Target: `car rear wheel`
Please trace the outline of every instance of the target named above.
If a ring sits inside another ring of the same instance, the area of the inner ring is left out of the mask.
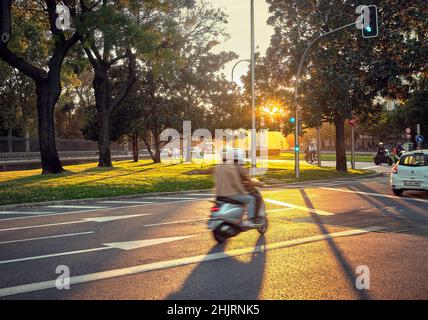
[[[404,191],[405,190],[399,189],[393,189],[393,193],[397,196],[402,196]]]

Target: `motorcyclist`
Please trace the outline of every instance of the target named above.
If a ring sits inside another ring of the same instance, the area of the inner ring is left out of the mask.
[[[223,162],[215,167],[215,192],[216,198],[226,198],[240,202],[246,205],[247,209],[247,220],[243,222],[243,226],[250,227],[257,227],[255,219],[256,217],[256,197],[248,191],[253,185],[253,183],[246,169],[241,165],[246,162],[242,150],[233,150],[233,161],[227,161],[227,152],[223,152]]]
[[[384,146],[383,142],[380,142],[377,147],[377,155],[384,155],[386,152],[385,146]]]

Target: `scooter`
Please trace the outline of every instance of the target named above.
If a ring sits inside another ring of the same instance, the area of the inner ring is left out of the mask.
[[[255,227],[247,227],[243,225],[244,217],[246,213],[245,205],[239,202],[229,198],[221,197],[217,198],[214,205],[211,209],[211,218],[208,223],[208,228],[213,231],[214,238],[218,243],[222,243],[228,239],[236,236],[243,232],[256,229],[262,235],[266,233],[268,226],[268,222],[265,204],[259,191],[254,188],[251,192],[257,199],[257,209],[256,217],[257,223]]]
[[[383,153],[378,153],[374,155],[374,161],[375,165],[381,165],[384,163],[389,164],[387,165],[392,166],[393,164],[393,160],[389,151],[390,150],[385,150],[385,152]]]

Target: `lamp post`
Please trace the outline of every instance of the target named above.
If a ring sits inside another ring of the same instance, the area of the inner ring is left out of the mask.
[[[257,145],[256,142],[256,119],[255,96],[255,34],[254,11],[254,0],[251,0],[251,81],[252,103],[252,128],[251,143],[252,141],[251,151],[252,175],[255,176],[256,174],[256,149]]]
[[[244,59],[240,60],[236,63],[235,64],[232,69],[231,76],[231,80],[233,83],[234,79],[234,73],[235,69],[237,66],[239,64],[243,62],[247,62],[251,63],[251,60],[249,59]]]

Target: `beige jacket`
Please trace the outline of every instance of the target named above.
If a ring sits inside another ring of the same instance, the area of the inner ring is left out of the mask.
[[[243,177],[245,180],[248,175],[247,171],[243,167],[236,165],[221,164],[216,166],[215,171],[215,182],[216,180],[215,192],[217,197],[229,197],[234,196],[240,194],[248,194],[243,183]]]

